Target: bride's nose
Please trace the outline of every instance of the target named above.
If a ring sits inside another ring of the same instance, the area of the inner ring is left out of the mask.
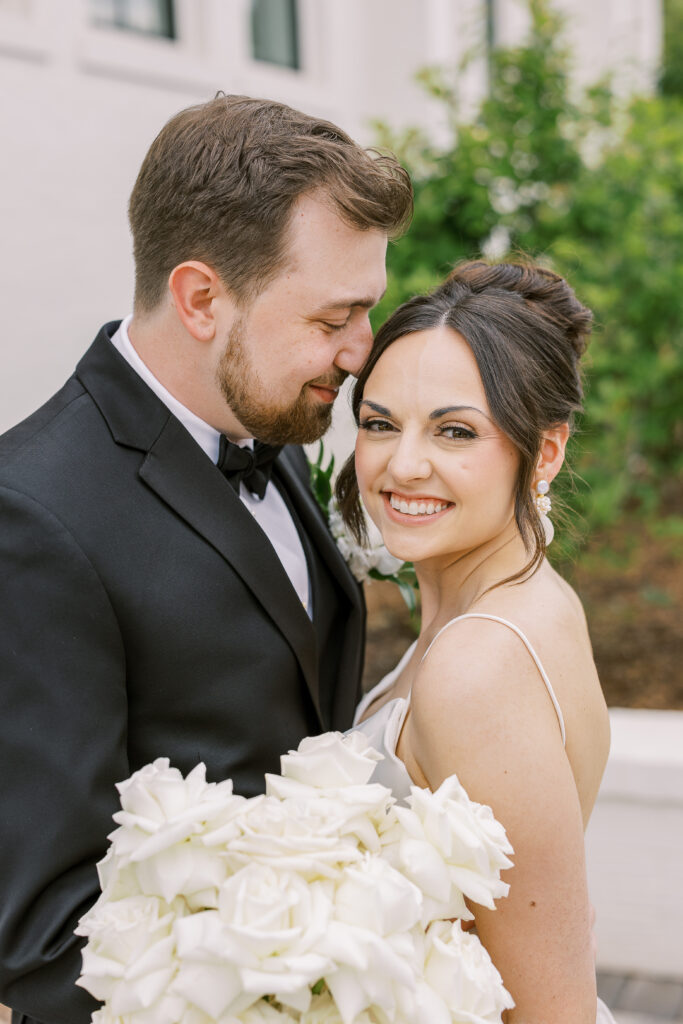
[[[397,439],[388,467],[396,483],[414,480],[425,480],[431,476],[432,468],[424,440],[420,435],[405,430]]]

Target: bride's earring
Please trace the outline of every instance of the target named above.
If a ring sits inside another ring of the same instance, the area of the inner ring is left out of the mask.
[[[547,514],[551,511],[551,501],[548,495],[550,487],[549,482],[541,478],[536,485],[536,493],[534,499],[536,507],[538,513],[544,530],[547,546],[552,542],[554,535],[554,527]]]

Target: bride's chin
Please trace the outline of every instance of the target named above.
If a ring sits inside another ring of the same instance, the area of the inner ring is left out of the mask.
[[[416,538],[410,538],[391,536],[387,530],[387,535],[383,537],[384,545],[392,556],[405,562],[413,562],[429,560],[433,557],[435,553],[430,545],[426,545],[423,543],[418,543]]]

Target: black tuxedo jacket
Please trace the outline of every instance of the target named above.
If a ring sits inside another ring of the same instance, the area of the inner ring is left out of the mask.
[[[279,757],[308,734],[349,727],[359,693],[365,613],[360,591],[340,556],[308,487],[307,463],[300,448],[285,448],[276,462],[274,480],[291,509],[306,551],[313,592],[313,623],[305,612],[270,542],[226,480],[184,428],[110,344],[116,323],[104,327],[66,385],[40,410],[0,439],[0,978],[0,1001],[15,1008],[13,1021],[86,1024],[97,1003],[73,984],[80,970],[80,944],[72,929],[99,892],[94,864],[104,855],[117,800],[114,784],[160,755],[185,772],[204,760],[210,780],[233,777],[236,791],[249,796],[262,790],[264,771],[279,771]]]

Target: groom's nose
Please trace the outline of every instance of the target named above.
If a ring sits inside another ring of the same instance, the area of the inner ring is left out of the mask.
[[[372,348],[373,338],[369,317],[366,313],[350,324],[342,332],[342,337],[340,346],[334,361],[335,365],[356,377],[369,356]]]

